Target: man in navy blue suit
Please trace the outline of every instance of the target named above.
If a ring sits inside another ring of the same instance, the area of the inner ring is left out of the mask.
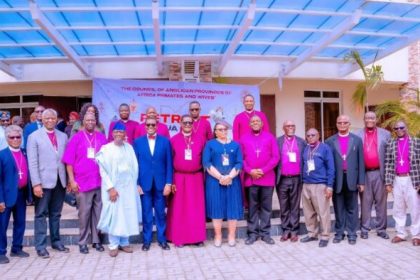
[[[28,138],[30,134],[42,127],[42,114],[45,109],[43,106],[40,105],[36,107],[34,111],[36,114],[36,118],[37,118],[35,122],[32,122],[25,125],[23,132],[23,144],[25,149],[26,149],[27,143]]]
[[[153,214],[153,207],[155,212],[155,218],[157,229],[157,238],[159,246],[164,250],[170,249],[165,236],[166,226],[165,203],[165,196],[169,195],[171,191],[172,178],[173,170],[171,148],[169,140],[163,136],[157,135],[157,121],[153,118],[147,118],[145,123],[147,135],[140,137],[135,140],[133,145],[138,162],[139,168],[138,185],[141,196],[143,225],[143,242],[142,251],[149,251],[152,240]]]
[[[20,147],[22,142],[22,129],[18,126],[12,125],[7,127],[5,131],[8,147],[0,151],[0,264],[4,264],[10,262],[6,255],[7,251],[7,236],[6,234],[11,214],[13,214],[13,238],[10,257],[27,257],[30,255],[22,250],[22,246],[25,228],[26,212],[26,199],[30,189],[28,182],[29,175],[26,155]]]

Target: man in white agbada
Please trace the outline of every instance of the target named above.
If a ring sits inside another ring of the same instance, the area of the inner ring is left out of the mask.
[[[134,151],[131,145],[124,141],[126,132],[124,124],[118,123],[113,129],[113,135],[114,141],[103,146],[96,156],[100,169],[100,173],[102,180],[101,192],[103,205],[99,222],[97,227],[102,231],[108,233],[110,256],[115,258],[118,254],[118,251],[121,250],[127,253],[132,253],[133,250],[129,244],[129,236],[135,235],[139,235],[139,223],[141,219],[141,206],[140,199],[137,188],[138,164]]]

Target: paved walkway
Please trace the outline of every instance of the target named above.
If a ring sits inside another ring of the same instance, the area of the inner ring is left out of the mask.
[[[383,240],[373,234],[366,240],[358,239],[356,246],[349,245],[346,240],[339,244],[329,244],[327,248],[317,248],[317,241],[307,244],[286,242],[281,244],[276,236],[276,244],[271,246],[258,241],[252,246],[245,245],[244,240],[240,240],[235,248],[229,247],[225,242],[221,248],[215,248],[209,240],[205,247],[199,248],[186,247],[182,248],[171,247],[171,251],[162,251],[154,242],[149,252],[141,251],[140,245],[134,245],[134,254],[120,253],[117,258],[108,257],[108,251],[101,253],[91,250],[88,255],[79,254],[77,246],[70,246],[71,252],[67,254],[60,253],[50,250],[51,259],[44,260],[37,257],[33,247],[24,249],[32,255],[28,258],[24,259],[11,258],[10,264],[0,266],[0,276],[1,280],[10,279],[167,279],[275,279],[364,279],[420,279],[420,248],[412,246],[411,242],[405,242],[398,244],[393,244],[388,240]],[[391,237],[395,234],[391,231]]]

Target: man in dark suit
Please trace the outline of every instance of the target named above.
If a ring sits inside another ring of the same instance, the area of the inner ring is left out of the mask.
[[[335,173],[335,186],[333,196],[333,203],[335,215],[335,236],[332,243],[340,243],[345,237],[344,232],[346,229],[349,243],[352,245],[356,244],[357,235],[356,232],[358,224],[358,191],[363,192],[365,181],[365,168],[363,154],[363,147],[362,140],[357,136],[349,132],[350,124],[350,118],[345,115],[340,115],[337,119],[336,125],[339,133],[332,136],[325,141],[330,147],[333,152],[336,172]]]
[[[169,140],[163,136],[157,135],[157,122],[155,118],[146,118],[145,125],[147,131],[147,135],[140,137],[134,141],[133,145],[138,162],[139,168],[138,184],[141,195],[143,224],[143,242],[142,251],[149,251],[152,240],[153,214],[153,208],[155,212],[155,218],[157,229],[157,237],[159,246],[164,250],[170,249],[165,236],[166,227],[165,202],[165,196],[169,195],[171,191],[173,169],[171,148]]]
[[[276,190],[280,205],[281,225],[283,232],[280,241],[284,242],[290,238],[291,242],[296,242],[298,239],[297,235],[299,227],[300,207],[300,200],[302,188],[303,151],[306,145],[305,140],[295,135],[296,127],[294,121],[286,120],[283,124],[284,135],[278,138],[277,141],[280,159],[277,169]]]
[[[66,172],[64,164],[61,160],[67,143],[67,135],[54,128],[57,122],[57,112],[52,109],[46,109],[42,114],[43,127],[35,131],[29,136],[27,145],[28,163],[33,190],[35,198],[35,218],[34,222],[35,244],[38,256],[42,258],[49,258],[49,254],[46,249],[47,243],[47,216],[49,224],[51,243],[52,248],[61,252],[69,252],[69,249],[64,246],[60,239],[60,219],[65,195],[66,179]]]
[[[22,142],[22,130],[19,126],[11,125],[5,131],[8,147],[0,151],[0,264],[4,264],[10,262],[6,256],[7,250],[7,235],[6,235],[10,217],[13,213],[13,238],[10,257],[27,257],[30,255],[22,250],[22,246],[25,228],[26,216],[26,200],[29,192],[28,179],[29,176],[26,155],[20,147]]]
[[[25,150],[28,142],[28,138],[30,134],[42,127],[42,114],[45,109],[43,106],[37,106],[34,111],[34,112],[36,115],[36,120],[35,122],[31,122],[25,125],[23,132],[23,143]]]

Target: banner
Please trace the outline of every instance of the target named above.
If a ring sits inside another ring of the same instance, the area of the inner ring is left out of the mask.
[[[255,101],[255,109],[259,111],[260,105],[258,86],[221,84],[209,83],[196,83],[164,81],[122,80],[100,79],[93,79],[93,102],[99,109],[100,120],[106,128],[107,133],[111,121],[119,119],[119,115],[118,108],[120,104],[125,103],[129,105],[131,112],[130,119],[140,122],[144,122],[146,109],[151,106],[155,107],[159,115],[159,122],[166,124],[170,132],[171,136],[179,132],[179,124],[181,116],[185,114],[189,114],[189,103],[192,101],[198,101],[201,105],[201,115],[209,119],[212,127],[216,121],[223,120],[232,125],[235,116],[244,110],[242,100],[244,95],[249,94],[253,94]]]

